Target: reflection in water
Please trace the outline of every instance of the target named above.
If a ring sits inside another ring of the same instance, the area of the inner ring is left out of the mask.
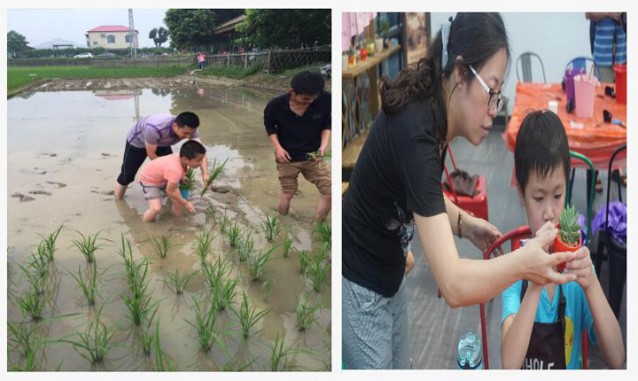
[[[289,361],[305,370],[326,370],[330,365],[330,287],[325,287],[320,294],[314,293],[308,280],[299,273],[298,250],[319,250],[319,244],[311,221],[318,192],[310,183],[300,181],[300,194],[293,202],[291,214],[281,220],[284,231],[293,237],[293,252],[285,259],[278,248],[266,267],[266,281],[251,283],[246,264],[240,264],[236,251],[229,247],[227,237],[208,213],[213,209],[218,220],[225,214],[254,237],[256,251],[270,248],[261,227],[266,215],[275,216],[279,187],[272,148],[263,126],[263,107],[274,94],[222,86],[198,87],[193,85],[192,89],[153,88],[128,92],[83,92],[35,93],[28,97],[15,97],[8,101],[7,195],[21,193],[34,199],[26,203],[10,196],[7,201],[8,273],[8,319],[19,322],[23,317],[15,300],[28,288],[19,270],[42,237],[64,223],[58,243],[50,302],[46,308],[47,316],[58,314],[77,314],[48,323],[39,337],[53,339],[82,332],[97,310],[88,308],[76,282],[68,273],[88,268],[72,242],[79,234],[100,234],[100,249],[95,253],[100,272],[98,305],[104,305],[103,322],[114,331],[114,347],[103,364],[94,368],[67,344],[48,345],[43,350],[46,359],[37,363],[40,369],[54,370],[62,363],[61,370],[148,370],[153,368],[153,362],[139,352],[140,328],[132,325],[122,298],[128,287],[121,259],[117,253],[122,235],[131,242],[135,260],[149,259],[150,297],[161,304],[155,317],[159,323],[163,349],[180,370],[203,370],[234,369],[253,362],[249,369],[260,370],[267,367],[272,339],[285,333],[285,345],[303,349]],[[187,110],[197,112],[201,121],[200,133],[211,161],[229,159],[226,170],[214,185],[215,190],[191,198],[198,213],[173,218],[169,206],[162,212],[159,223],[144,224],[141,217],[147,206],[138,183],[133,183],[124,201],[114,201],[111,191],[121,163],[125,137],[136,116],[169,112],[175,114]],[[217,344],[210,353],[201,353],[198,348],[192,298],[208,290],[195,249],[197,233],[212,227],[215,236],[209,256],[211,261],[223,255],[234,263],[231,276],[239,281],[234,307],[239,308],[241,292],[245,289],[256,309],[270,308],[268,315],[254,327],[248,340],[241,337],[239,321],[230,310],[220,312],[215,326],[225,340],[226,352]],[[302,298],[322,305],[317,323],[303,334],[296,330],[295,308]],[[166,287],[166,279],[176,270],[198,272],[180,297]],[[172,244],[166,259],[158,259],[150,242],[150,237],[169,236]],[[10,353],[9,359],[12,364],[16,357]]]

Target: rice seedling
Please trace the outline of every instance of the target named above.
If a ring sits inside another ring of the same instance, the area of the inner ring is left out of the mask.
[[[313,290],[316,292],[320,292],[322,286],[325,282],[328,277],[330,270],[330,266],[328,262],[323,261],[321,256],[317,255],[310,262],[306,270],[306,274],[310,279],[313,285]]]
[[[297,325],[299,331],[304,331],[317,321],[315,315],[321,306],[320,304],[313,306],[308,304],[305,299],[301,300],[296,309],[296,313]]]
[[[307,250],[303,250],[299,252],[300,270],[301,274],[305,274],[308,267],[312,259],[311,253]]]
[[[290,234],[287,234],[282,243],[283,247],[283,257],[287,258],[290,250],[292,247],[292,242],[293,244],[292,237],[291,238]]]
[[[223,285],[223,281],[230,272],[232,268],[232,264],[226,258],[219,256],[214,263],[202,263],[202,270],[204,274],[206,280],[212,290],[221,289]]]
[[[329,245],[331,245],[331,227],[329,223],[324,221],[324,222],[319,223],[316,228],[316,230],[320,237],[323,243],[325,243]]]
[[[13,351],[17,352],[21,357],[26,358],[31,354],[33,354],[36,350],[37,344],[35,340],[35,330],[24,323],[17,323],[9,321],[7,324],[8,332],[8,343]]]
[[[327,160],[331,159],[332,154],[331,151],[327,151],[322,155],[318,152],[320,151],[316,151],[308,153],[307,154],[308,159],[313,160],[322,159]]]
[[[152,324],[155,316],[158,310],[159,306],[156,305],[153,311],[146,320],[144,326],[140,332],[140,340],[142,347],[143,352],[146,356],[150,356],[153,347],[154,341],[154,336],[152,332]]]
[[[243,295],[242,302],[240,307],[239,312],[233,309],[233,313],[239,318],[242,328],[242,334],[245,339],[249,336],[250,329],[271,310],[267,308],[257,312],[255,307],[251,306],[245,291],[243,291]]]
[[[266,221],[262,223],[262,227],[267,238],[268,242],[273,242],[275,238],[279,235],[281,231],[281,227],[279,219],[277,216],[271,218],[270,216],[266,216]]]
[[[97,272],[96,263],[97,262],[93,261],[86,277],[84,276],[80,265],[78,268],[78,272],[77,275],[73,273],[69,272],[69,273],[79,285],[86,299],[89,306],[95,305],[96,296],[98,292],[97,287]]]
[[[279,245],[278,245],[267,251],[262,250],[257,254],[250,256],[248,260],[250,277],[252,281],[257,281],[262,279],[265,266],[270,259],[273,252],[277,249]]]
[[[34,275],[42,279],[46,279],[49,272],[49,262],[45,256],[37,255],[32,253],[31,258],[32,260],[28,263],[27,267],[34,270]]]
[[[47,260],[50,262],[54,260],[54,254],[56,250],[56,242],[58,238],[63,225],[60,225],[60,227],[45,238],[44,237],[43,244],[45,249],[46,255]]]
[[[151,235],[151,243],[154,249],[155,253],[159,258],[164,259],[167,257],[168,251],[172,245],[171,244],[167,236],[162,236],[158,239],[157,237]]]
[[[38,294],[37,292],[31,291],[18,298],[17,302],[23,314],[28,315],[35,321],[38,321],[42,319],[45,302],[42,294]]]
[[[148,283],[146,282],[146,278],[148,271],[148,260],[145,258],[137,264],[133,262],[129,271],[129,288],[124,297],[124,302],[131,315],[131,319],[136,326],[139,326],[149,315],[149,314],[157,304],[157,302],[151,304],[151,298],[147,295]]]
[[[25,277],[33,292],[39,295],[44,294],[47,278],[46,277],[46,271],[48,271],[48,265],[43,268],[45,271],[44,275],[36,269],[34,272],[30,271],[30,268],[34,268],[34,265],[31,263],[26,266],[18,265],[21,271]]]
[[[243,242],[240,245],[238,250],[239,258],[240,262],[245,262],[249,257],[253,251],[254,246],[254,242],[251,235],[253,233],[249,232],[245,235]]]
[[[238,283],[237,279],[223,279],[217,287],[213,289],[213,298],[214,304],[217,310],[221,311],[232,305],[235,294],[236,296],[235,289]]]
[[[215,235],[212,229],[205,229],[199,233],[197,237],[197,241],[196,252],[202,262],[204,261],[208,254],[212,243],[215,237]]]
[[[195,178],[195,172],[193,168],[188,168],[184,180],[180,181],[179,188],[181,190],[186,190],[190,191],[194,189],[196,183]]]
[[[278,333],[271,347],[270,370],[273,371],[288,370],[288,356],[295,353],[299,352],[298,350],[290,347],[284,349],[285,334],[280,338]]]
[[[70,343],[78,353],[92,364],[96,364],[102,362],[112,347],[111,341],[113,337],[113,331],[101,321],[101,314],[105,305],[101,306],[95,318],[88,325],[84,333],[78,333],[78,340],[61,339],[60,341]]]
[[[323,260],[330,261],[331,259],[331,245],[327,243],[322,243],[321,248],[318,255],[320,256],[322,261]]]
[[[237,222],[234,222],[234,223],[227,232],[227,237],[229,240],[229,245],[233,248],[235,248],[239,246],[240,241],[243,234],[242,232],[242,228],[237,225]]]
[[[155,329],[154,333],[153,342],[155,358],[155,362],[154,366],[156,371],[175,371],[175,366],[173,363],[163,350],[161,346],[160,332],[159,327],[159,318],[155,324]]]
[[[227,210],[224,210],[224,214],[222,217],[220,224],[220,230],[223,234],[224,233],[226,232],[226,228],[230,222],[230,218],[227,215]]]
[[[22,355],[21,363],[8,365],[8,371],[19,371],[30,372],[37,371],[36,356],[35,352],[30,352],[23,356]]]
[[[132,254],[132,249],[131,244],[129,240],[124,238],[123,233],[121,236],[121,245],[118,250],[118,254],[123,258],[125,267],[125,271],[127,275],[127,280],[131,281],[135,275],[135,271],[134,269],[135,265]]]
[[[195,308],[195,323],[188,322],[197,330],[198,336],[198,340],[200,347],[203,351],[208,352],[212,347],[214,341],[218,341],[218,338],[215,332],[214,327],[217,315],[217,310],[212,302],[208,307],[202,301],[206,298],[202,298],[199,302],[194,296],[193,300]]]
[[[182,275],[178,268],[174,272],[169,275],[168,281],[168,285],[170,289],[174,291],[177,295],[181,295],[185,290],[188,284],[197,273],[196,271],[190,271]]]
[[[205,214],[207,221],[212,221],[214,225],[218,223],[217,218],[217,216],[215,208],[213,205],[209,205],[205,210]]]
[[[201,196],[202,198],[206,191],[221,174],[223,171],[226,164],[229,159],[230,158],[226,158],[224,161],[218,164],[216,158],[213,163],[212,168],[209,172],[209,175],[206,183],[200,194],[200,198]]]
[[[226,372],[241,372],[247,370],[259,359],[259,355],[255,357],[244,362],[240,362],[235,360],[231,360],[224,364],[220,370]]]
[[[83,254],[89,264],[95,262],[95,252],[100,248],[96,245],[99,234],[99,232],[92,236],[93,235],[87,234],[85,237],[80,231],[76,232],[80,235],[80,239],[76,239],[72,240],[73,245]]]

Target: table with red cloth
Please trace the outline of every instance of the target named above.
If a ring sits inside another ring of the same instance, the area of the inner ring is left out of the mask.
[[[627,106],[604,94],[605,84],[597,85],[594,106],[594,113],[592,118],[578,118],[574,112],[566,113],[566,95],[560,84],[528,83],[518,82],[516,88],[515,101],[511,117],[503,135],[503,138],[508,149],[513,152],[519,128],[526,114],[532,111],[548,108],[548,101],[553,100],[558,101],[558,114],[565,128],[569,144],[570,150],[580,153],[588,157],[593,163],[595,168],[599,170],[606,170],[608,166],[611,155],[617,148],[626,143],[627,129],[610,123],[605,123],[603,119],[603,110],[608,110],[612,115],[613,119],[618,119],[625,124],[627,123]],[[626,151],[622,151],[616,158],[614,166],[624,165],[626,158]],[[572,167],[587,167],[582,161],[572,159]]]

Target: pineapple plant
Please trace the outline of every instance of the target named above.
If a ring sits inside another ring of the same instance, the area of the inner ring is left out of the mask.
[[[559,217],[559,233],[556,238],[554,244],[554,252],[576,251],[580,248],[582,243],[581,232],[581,226],[578,222],[578,212],[574,207],[570,205],[563,210]],[[565,263],[561,263],[558,267],[558,271],[561,272],[565,269]]]

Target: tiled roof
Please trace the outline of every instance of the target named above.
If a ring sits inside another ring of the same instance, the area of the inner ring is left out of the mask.
[[[115,25],[104,25],[92,29],[87,31],[88,32],[126,32],[130,30],[127,26]]]

